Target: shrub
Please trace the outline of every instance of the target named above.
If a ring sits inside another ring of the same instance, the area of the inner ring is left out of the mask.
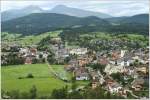
[[[29,73],[26,78],[33,78],[35,77],[31,74],[33,73]]]
[[[23,79],[23,77],[18,77],[18,79]]]

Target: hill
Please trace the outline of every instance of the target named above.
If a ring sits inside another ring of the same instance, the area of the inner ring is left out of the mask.
[[[135,23],[140,24],[144,24],[148,25],[149,23],[149,14],[139,14],[137,15],[132,16],[128,17],[130,16],[126,17],[128,16],[118,17],[117,17],[108,18],[104,19],[112,23],[119,24],[126,24]]]
[[[68,28],[76,26],[82,26],[80,27],[92,25],[97,26],[97,25],[102,27],[107,26],[110,24],[106,21],[97,17],[93,17],[93,16],[82,18],[71,16],[61,14],[49,13],[35,13],[33,14],[32,14],[19,18],[3,22],[2,23],[2,31],[5,32],[16,33],[20,33],[26,35],[36,34],[46,32],[55,30],[60,29]]]
[[[136,15],[133,16],[129,17],[128,17],[122,20],[121,19],[121,23],[133,23],[144,24],[148,25],[149,23],[149,14],[140,14]]]

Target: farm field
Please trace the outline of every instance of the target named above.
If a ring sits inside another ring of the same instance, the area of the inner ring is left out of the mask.
[[[6,91],[19,90],[21,92],[28,92],[33,85],[35,85],[37,89],[38,95],[41,96],[46,95],[50,95],[53,89],[57,89],[62,87],[66,85],[70,86],[70,83],[67,83],[52,76],[53,75],[49,73],[48,65],[46,64],[32,64],[30,65],[22,65],[2,67],[1,71],[2,75],[1,80],[2,78],[2,85],[1,83],[2,90]],[[29,73],[33,73],[31,74],[35,77],[33,78],[29,78],[17,79],[20,77],[26,77]],[[62,66],[60,65],[52,65],[52,67],[59,67],[61,69]],[[61,71],[60,69],[59,71]]]

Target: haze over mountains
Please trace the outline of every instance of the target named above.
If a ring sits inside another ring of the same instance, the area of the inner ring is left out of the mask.
[[[57,6],[47,12],[54,13],[63,14],[73,16],[80,17],[95,16],[99,17],[100,18],[108,18],[113,17],[109,15],[104,13],[96,12],[88,11],[76,8],[73,8],[62,5],[57,5]]]
[[[14,9],[5,11],[1,13],[1,17],[2,21],[5,21],[17,18],[21,17],[34,13],[40,13],[44,12],[44,10],[37,6],[30,5],[32,6],[28,6],[22,9]]]
[[[95,16],[99,17],[100,18],[108,18],[113,17],[109,15],[104,13],[96,12],[88,11],[76,8],[74,8],[68,7],[64,5],[58,5],[53,8],[49,10],[44,10],[41,8],[40,7],[31,5],[32,6],[28,6],[22,9],[15,9],[2,12],[2,21],[5,21],[20,17],[26,16],[26,15],[34,13],[52,13],[63,14],[73,16],[80,17]]]

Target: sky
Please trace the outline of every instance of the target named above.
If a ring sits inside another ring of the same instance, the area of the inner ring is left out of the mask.
[[[69,7],[77,8],[81,9],[88,10],[92,11],[105,13],[111,15],[115,17],[122,16],[130,16],[143,13],[149,13],[149,0],[33,0],[35,1],[29,0],[18,0],[20,1],[14,0],[2,0],[1,3],[1,11],[5,11],[11,9],[20,9],[30,5],[36,5],[42,8],[48,10],[46,9],[51,9],[57,5],[65,5]]]

